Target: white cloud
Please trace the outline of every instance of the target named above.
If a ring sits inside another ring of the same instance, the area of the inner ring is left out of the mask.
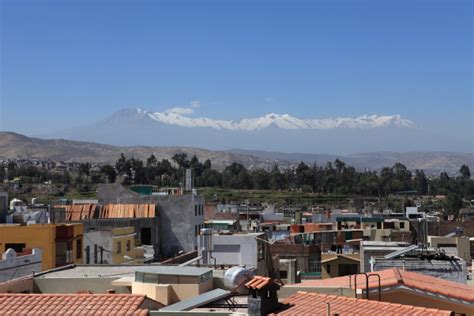
[[[193,108],[177,107],[173,107],[173,108],[168,109],[164,111],[165,113],[170,114],[175,114],[184,115],[191,114],[195,111],[194,110]]]
[[[190,101],[190,107],[193,108],[199,108],[201,106],[201,102],[197,100],[194,100]]]
[[[196,109],[200,107],[201,105],[200,101],[196,100],[191,100],[188,107],[176,107],[170,108],[165,110],[164,113],[170,114],[189,115],[194,113],[194,109]]]

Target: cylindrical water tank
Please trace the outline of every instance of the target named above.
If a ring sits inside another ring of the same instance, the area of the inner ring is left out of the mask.
[[[31,205],[35,206],[37,203],[37,198],[33,197],[31,200]]]
[[[213,229],[209,228],[202,228],[200,232],[201,232],[201,248],[206,251],[213,251],[213,243],[212,241]]]
[[[11,211],[16,206],[22,205],[23,203],[23,201],[15,198],[11,200],[9,206]]]
[[[254,276],[254,272],[246,268],[236,266],[229,269],[225,272],[224,279],[224,285],[227,289],[231,290],[235,290],[238,294],[246,294],[247,290],[244,285],[247,282],[251,280]]]

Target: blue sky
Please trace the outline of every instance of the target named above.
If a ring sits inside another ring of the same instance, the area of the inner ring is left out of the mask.
[[[470,0],[422,1],[355,1],[86,1],[1,0],[1,85],[0,129],[35,134],[98,120],[124,107],[142,107],[159,111],[172,107],[185,106],[194,99],[201,103],[194,115],[226,119],[258,116],[271,112],[286,113],[303,118],[316,118],[370,114],[399,114],[413,121],[422,128],[459,137],[473,138],[473,4]]]

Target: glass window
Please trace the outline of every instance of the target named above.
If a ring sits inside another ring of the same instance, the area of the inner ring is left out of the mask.
[[[131,251],[131,241],[129,240],[127,240],[126,245],[126,250],[127,252]]]
[[[212,271],[210,271],[200,276],[200,283],[202,283],[212,278]]]
[[[182,282],[178,282],[178,278],[177,276],[169,275],[159,275],[159,283],[162,284],[177,284]]]
[[[120,240],[119,242],[118,240],[117,245],[116,253],[119,254],[122,252],[122,244]]]
[[[159,283],[158,280],[158,275],[152,274],[144,273],[143,280],[144,283]]]

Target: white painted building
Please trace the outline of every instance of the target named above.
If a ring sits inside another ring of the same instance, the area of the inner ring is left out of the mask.
[[[8,281],[17,278],[29,275],[32,275],[33,272],[38,272],[42,271],[42,253],[41,249],[37,248],[32,249],[31,252],[17,254],[13,249],[9,248],[6,252],[2,254],[2,260],[0,260],[0,282]]]

